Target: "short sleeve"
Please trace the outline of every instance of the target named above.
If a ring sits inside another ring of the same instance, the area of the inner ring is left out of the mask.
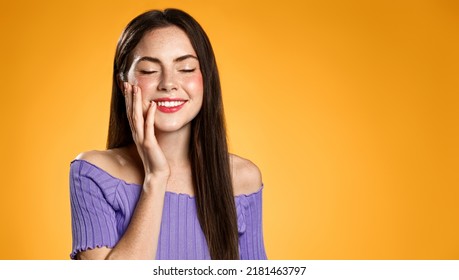
[[[99,247],[106,247],[113,248],[119,239],[116,227],[116,218],[115,211],[109,201],[101,183],[98,183],[96,171],[92,165],[83,161],[72,161],[70,168],[70,195],[71,209],[72,231],[72,249],[71,258],[75,259],[77,253],[89,249],[93,249]]]
[[[238,224],[240,260],[263,260],[267,259],[264,244],[262,222],[262,188],[255,193],[248,195],[241,195],[236,197],[236,205]]]

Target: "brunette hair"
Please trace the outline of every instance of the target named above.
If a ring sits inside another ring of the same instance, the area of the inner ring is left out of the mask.
[[[203,78],[204,88],[203,101],[201,110],[191,122],[190,157],[192,172],[193,185],[195,192],[198,218],[206,239],[212,259],[239,259],[237,221],[230,169],[223,107],[220,82],[216,61],[211,44],[206,34],[198,22],[185,12],[177,9],[167,9],[163,11],[157,10],[148,11],[136,17],[126,26],[118,43],[114,61],[112,94],[107,148],[110,149],[128,145],[133,142],[125,107],[125,100],[120,87],[120,79],[124,81],[132,61],[131,52],[147,32],[159,28],[171,26],[177,26],[186,33],[198,57]]]

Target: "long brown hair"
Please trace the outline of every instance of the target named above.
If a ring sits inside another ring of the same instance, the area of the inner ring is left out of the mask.
[[[145,33],[154,29],[169,26],[176,26],[180,28],[187,34],[198,57],[203,78],[204,88],[204,96],[201,110],[191,123],[190,151],[189,155],[192,169],[193,185],[195,192],[198,218],[206,239],[212,259],[239,259],[237,221],[229,162],[223,106],[219,76],[215,58],[211,44],[206,34],[198,22],[185,12],[175,9],[167,9],[163,11],[152,10],[139,15],[128,24],[122,34],[117,46],[114,63],[112,93],[107,149],[125,146],[134,143],[126,114],[124,97],[121,90],[119,81],[124,79],[132,61],[131,52],[143,37]]]

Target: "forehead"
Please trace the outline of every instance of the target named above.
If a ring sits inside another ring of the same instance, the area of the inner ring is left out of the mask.
[[[174,58],[188,54],[196,55],[189,39],[185,32],[176,26],[170,26],[152,30],[146,33],[145,34],[133,51],[134,56],[149,56],[156,57],[160,59]]]

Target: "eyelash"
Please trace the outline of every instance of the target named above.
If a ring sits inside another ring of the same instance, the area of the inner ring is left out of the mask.
[[[195,71],[197,69],[195,68],[193,69],[187,69],[179,70],[179,72],[186,73],[191,73]],[[149,71],[141,70],[140,73],[143,74],[153,74],[159,72],[157,71]]]
[[[140,73],[143,74],[151,74],[159,72],[157,71],[147,71],[141,70]]]

